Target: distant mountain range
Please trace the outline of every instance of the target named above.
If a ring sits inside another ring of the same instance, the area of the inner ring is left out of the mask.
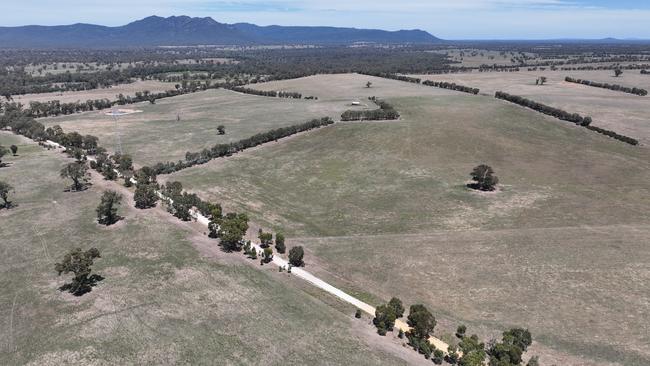
[[[350,44],[362,42],[389,44],[426,44],[437,43],[441,40],[422,30],[411,30],[389,31],[369,29],[326,27],[262,26],[246,23],[228,24],[220,23],[211,18],[194,18],[186,16],[174,16],[166,18],[155,16],[151,16],[122,26],[112,27],[88,24],[79,24],[56,26],[38,26],[0,27],[0,47],[9,48],[64,48],[87,47],[97,48],[110,47],[177,46],[208,45],[262,45],[285,44],[312,44],[316,45],[337,44]]]

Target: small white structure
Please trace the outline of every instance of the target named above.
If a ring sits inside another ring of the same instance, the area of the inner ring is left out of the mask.
[[[353,101],[351,104],[354,106],[359,106],[362,104],[358,101]]]

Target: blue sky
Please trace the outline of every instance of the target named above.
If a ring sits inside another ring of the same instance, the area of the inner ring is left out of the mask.
[[[189,0],[114,0],[108,1],[68,0],[33,0],[25,1],[5,0],[0,7],[0,25],[12,26],[30,24],[42,24],[49,25],[81,22],[108,25],[121,25],[149,15],[168,16],[173,15],[210,16],[221,22],[249,22],[258,24],[350,26],[393,30],[402,29],[423,29],[437,36],[448,39],[528,39],[561,38],[598,38],[609,37],[650,39],[650,0],[455,0],[451,1],[433,0],[316,0],[308,1],[286,0],[233,0],[229,1]]]

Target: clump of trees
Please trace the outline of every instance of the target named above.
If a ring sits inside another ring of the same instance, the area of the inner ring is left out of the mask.
[[[153,171],[157,174],[168,174],[190,167],[206,163],[211,160],[216,158],[229,156],[250,148],[298,133],[325,126],[335,123],[330,117],[324,117],[326,118],[316,119],[300,124],[271,130],[267,132],[257,134],[248,138],[234,142],[223,144],[218,144],[209,149],[205,149],[199,152],[187,152],[185,161],[158,163],[153,166]]]
[[[303,257],[304,259],[304,250],[302,246],[297,246],[290,249],[289,254],[289,262],[292,266],[299,267],[303,266],[304,264]]]
[[[236,251],[240,251],[244,243],[243,239],[249,227],[248,222],[248,216],[244,213],[229,213],[219,220],[216,236],[220,239],[220,244],[223,249],[228,252]]]
[[[615,84],[603,83],[592,81],[580,79],[575,79],[567,76],[565,79],[566,82],[575,83],[589,86],[594,87],[601,88],[633,94],[641,96],[646,96],[648,93],[648,91],[644,89],[633,87],[632,88],[619,85]]]
[[[403,315],[405,310],[401,300],[395,297],[394,297],[386,304],[384,304],[377,307],[375,313],[375,317],[373,320],[373,324],[376,326],[378,334],[384,336],[388,332],[392,332],[396,319],[401,318]]]
[[[117,212],[123,196],[114,191],[105,191],[102,196],[99,204],[96,210],[99,223],[104,225],[109,226],[115,223],[120,220],[120,218],[117,213]]]
[[[497,176],[494,175],[494,170],[489,165],[481,164],[473,169],[470,175],[472,179],[472,183],[467,184],[469,188],[475,189],[483,191],[494,191],[499,181]]]
[[[458,347],[462,352],[462,357],[459,356],[455,348],[450,347],[447,357],[447,361],[452,364],[457,363],[462,366],[484,366],[486,359],[489,359],[488,364],[496,366],[514,366],[521,365],[523,361],[522,357],[532,343],[532,338],[531,334],[527,329],[519,328],[512,328],[502,333],[502,340],[498,342],[494,340],[490,341],[487,345],[479,340],[478,336],[474,334],[470,336],[465,335],[466,328],[462,326],[457,330],[456,335],[460,340]],[[532,356],[527,366],[538,366],[538,357]]]
[[[61,262],[55,264],[55,270],[59,275],[64,274],[73,273],[73,278],[71,283],[67,283],[60,287],[60,291],[67,291],[76,296],[80,296],[91,291],[93,286],[103,279],[101,275],[92,274],[92,267],[94,260],[101,257],[98,248],[92,248],[86,251],[82,251],[79,247],[65,254]]]
[[[646,75],[650,74],[650,71],[643,69],[645,70],[641,70],[640,73],[640,74],[645,75]]]
[[[517,328],[513,328],[504,332],[503,333],[501,342],[495,342],[491,344],[487,350],[490,365],[507,366],[511,366],[520,365],[522,362],[522,355],[532,343],[532,338],[531,334],[527,329]]]
[[[88,167],[85,162],[73,162],[66,165],[60,172],[61,178],[69,178],[74,182],[70,188],[74,191],[78,191],[83,190],[86,186],[90,178],[90,175],[88,171]]]
[[[379,106],[379,109],[371,110],[348,110],[344,112],[341,116],[341,121],[353,121],[376,120],[397,120],[400,116],[399,112],[396,111],[393,106],[386,102],[378,99],[374,97],[370,97],[369,100],[373,102]]]
[[[571,114],[571,113],[555,108],[518,96],[508,94],[503,92],[497,91],[495,94],[495,98],[504,100],[532,109],[545,114],[550,115],[559,119],[575,123],[588,129],[605,135],[626,143],[633,145],[638,145],[638,140],[627,136],[621,135],[613,131],[608,130],[596,127],[590,125],[592,121],[591,117],[583,117],[576,113]]]
[[[454,83],[434,81],[429,80],[425,80],[422,84],[428,86],[441,88],[453,90],[467,93],[477,95],[480,91],[480,89],[461,85]]]
[[[2,206],[1,204],[0,208],[6,208],[8,209],[12,207],[12,203],[9,199],[9,194],[14,191],[14,188],[9,184],[3,181],[0,181],[0,197],[3,201]]]
[[[422,304],[411,305],[409,310],[409,314],[407,318],[407,323],[411,329],[406,334],[409,344],[417,351],[423,354],[427,358],[429,358],[435,349],[429,342],[429,338],[437,323],[435,318],[431,312]]]

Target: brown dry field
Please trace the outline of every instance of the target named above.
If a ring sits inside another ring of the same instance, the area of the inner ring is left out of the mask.
[[[169,175],[165,180],[176,180],[205,198],[220,202],[229,210],[245,211],[262,227],[287,234],[289,246],[300,244],[307,248],[307,268],[375,305],[396,295],[409,303],[422,302],[434,310],[441,323],[435,334],[448,340],[458,324],[464,323],[487,339],[509,326],[529,326],[536,342],[529,354],[540,354],[543,365],[647,365],[650,361],[647,321],[650,317],[648,302],[650,272],[647,245],[650,240],[650,154],[645,147],[635,147],[489,96],[479,96],[359,75],[324,75],[257,85],[261,89],[295,91],[318,96],[321,101],[360,99],[372,94],[386,99],[400,111],[403,117],[397,122],[340,123],[330,127]],[[478,194],[463,187],[471,168],[480,163],[492,164],[502,182],[498,193]],[[510,91],[559,89],[567,93],[614,93],[606,91],[551,85],[534,88],[534,78],[524,74]],[[488,74],[496,91],[498,80],[514,75]],[[369,90],[363,86],[369,79],[374,85]]]
[[[158,100],[154,106],[147,102],[124,106],[124,108],[136,109],[143,112],[120,116],[117,120],[117,131],[121,140],[123,152],[132,155],[135,163],[139,165],[152,165],[158,162],[175,161],[184,158],[187,151],[199,151],[217,144],[235,141],[272,129],[305,122],[315,118],[340,115],[347,107],[343,102],[301,100],[256,96],[218,89],[209,90]],[[116,144],[116,126],[112,117],[105,115],[103,111],[94,111],[80,114],[39,119],[47,126],[59,125],[66,131],[74,131],[97,136],[100,140],[100,144],[110,151],[114,151]],[[226,135],[217,135],[218,125],[225,125]],[[178,114],[182,120],[176,121]]]
[[[182,223],[160,208],[140,210],[134,208],[130,192],[114,183],[103,181],[95,175],[91,188],[81,192],[63,192],[70,182],[59,178],[59,170],[70,160],[57,151],[48,151],[23,138],[0,131],[0,145],[19,145],[19,156],[2,159],[9,165],[0,169],[0,179],[16,187],[10,197],[16,206],[10,210],[0,210],[0,289],[0,365],[174,365],[178,364],[277,365],[333,364],[388,365],[425,364],[425,360],[403,347],[394,339],[374,337],[369,318],[353,319],[354,309],[269,266],[262,267],[239,254],[228,254],[219,250],[215,240],[209,239],[192,223]],[[78,298],[59,291],[58,287],[70,280],[70,275],[57,276],[53,265],[73,247],[97,247],[103,256],[93,265],[94,272],[105,277],[90,293]],[[110,227],[97,225],[95,211],[102,191],[115,188],[125,196],[119,212],[124,219]]]
[[[650,76],[640,74],[638,70],[626,70],[621,77],[616,78],[611,71],[548,71],[539,71],[466,73],[443,75],[413,75],[425,79],[452,82],[481,89],[482,94],[493,95],[496,90],[518,95],[570,112],[592,117],[594,126],[605,128],[638,139],[645,147],[650,146],[650,96],[643,97],[616,91],[565,82],[565,76],[600,82],[650,90]],[[549,82],[543,86],[535,85],[536,77],[546,76]]]
[[[47,102],[48,101],[58,100],[63,103],[66,103],[99,99],[108,99],[112,101],[117,99],[117,95],[121,93],[126,96],[134,96],[136,92],[141,92],[147,90],[151,92],[161,92],[174,89],[174,83],[169,83],[151,80],[145,81],[137,81],[127,84],[120,84],[107,88],[103,88],[81,91],[58,92],[18,95],[13,96],[14,101],[21,103],[27,107],[31,101]]]

